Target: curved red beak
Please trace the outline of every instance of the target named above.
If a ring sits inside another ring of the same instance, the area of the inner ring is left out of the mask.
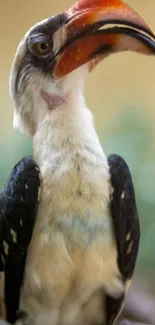
[[[149,55],[155,54],[155,37],[152,31],[138,14],[126,4],[120,0],[80,0],[72,6],[67,12],[69,16],[69,21],[63,28],[63,35],[65,35],[65,42],[56,57],[56,64],[54,70],[54,78],[62,78],[77,68],[90,61],[91,65],[90,66],[91,68],[103,58],[113,53],[129,50]]]

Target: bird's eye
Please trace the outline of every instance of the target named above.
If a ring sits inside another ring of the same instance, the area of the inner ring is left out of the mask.
[[[36,45],[38,52],[43,53],[43,54],[48,53],[49,49],[49,43],[47,42],[38,42]]]
[[[28,43],[29,49],[33,54],[39,57],[43,57],[42,58],[46,57],[52,53],[53,45],[53,44],[52,40],[47,37],[46,35],[40,34],[37,34],[30,36]]]
[[[40,42],[36,43],[36,49],[38,52],[39,53],[44,55],[48,53],[50,48],[50,46],[49,42]]]

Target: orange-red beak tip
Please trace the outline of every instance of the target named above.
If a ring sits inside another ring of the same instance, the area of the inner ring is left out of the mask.
[[[69,23],[65,27],[68,40],[67,44],[59,54],[54,73],[56,78],[61,78],[89,61],[93,63],[89,65],[93,67],[104,57],[112,53],[129,50],[146,54],[155,54],[155,37],[152,31],[140,16],[124,2],[120,0],[79,0],[68,11],[71,16]],[[108,27],[112,24],[113,28]]]

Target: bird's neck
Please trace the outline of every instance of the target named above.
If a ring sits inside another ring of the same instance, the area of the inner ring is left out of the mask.
[[[94,127],[93,118],[91,112],[87,109],[83,95],[81,91],[77,93],[70,94],[69,100],[60,107],[50,112],[49,113],[40,126],[34,137],[33,141],[34,155],[37,162],[40,168],[42,173],[52,164],[55,158],[58,162],[64,155],[64,159],[68,158],[78,152],[79,154],[84,155],[86,148],[95,156],[99,157],[102,161],[105,157],[97,135]]]

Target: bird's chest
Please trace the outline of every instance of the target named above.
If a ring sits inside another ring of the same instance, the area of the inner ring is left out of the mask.
[[[105,166],[91,164],[89,160],[79,159],[75,159],[63,161],[60,165],[54,168],[55,164],[53,164],[53,171],[51,171],[49,178],[45,177],[43,183],[43,190],[36,223],[36,230],[42,229],[42,231],[45,236],[49,236],[49,242],[52,237],[52,232],[62,234],[66,240],[74,241],[75,246],[77,242],[82,244],[84,239],[86,240],[87,244],[108,227],[110,221],[108,208],[109,198],[109,188],[108,177],[105,182]]]
[[[28,291],[35,292],[35,301],[39,299],[39,304],[44,305],[46,309],[57,308],[62,304],[65,297],[69,297],[69,305],[73,297],[84,297],[91,294],[96,287],[96,282],[94,281],[94,289],[92,288],[93,279],[97,271],[99,277],[98,281],[100,282],[100,272],[102,260],[108,257],[111,253],[115,255],[115,250],[113,250],[111,223],[108,212],[108,179],[104,183],[105,171],[100,165],[95,167],[89,163],[85,163],[81,164],[75,161],[71,164],[66,161],[54,169],[49,179],[45,177],[43,185],[43,190],[36,223],[27,258],[23,295],[26,296]],[[85,270],[89,270],[89,278],[86,274]],[[105,247],[103,255],[103,244]],[[25,305],[25,297],[23,300]],[[87,286],[89,289],[87,293]],[[44,297],[43,301],[41,297]]]
[[[105,166],[96,162],[94,163],[86,157],[76,155],[75,157],[67,158],[61,160],[57,155],[53,161],[48,171],[42,171],[43,181],[43,189],[36,222],[31,244],[31,250],[34,254],[33,262],[39,256],[42,248],[44,252],[45,257],[47,253],[48,262],[51,258],[51,251],[55,252],[55,248],[60,248],[61,252],[70,248],[70,252],[74,252],[75,249],[82,250],[87,248],[94,242],[99,242],[102,237],[106,242],[106,237],[111,230],[111,222],[108,209],[109,193],[108,173]]]

